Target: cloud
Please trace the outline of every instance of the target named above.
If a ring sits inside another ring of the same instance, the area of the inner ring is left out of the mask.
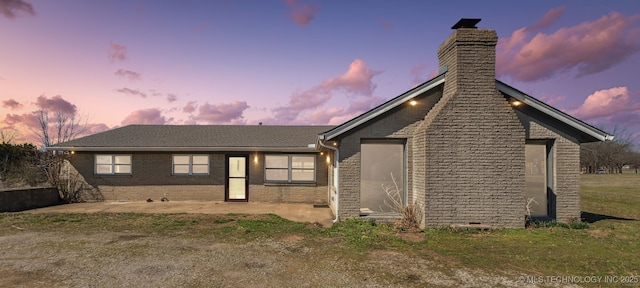
[[[249,107],[245,101],[233,101],[229,103],[209,104],[208,102],[200,106],[198,110],[198,114],[192,117],[193,120],[199,121],[203,121],[210,124],[237,123],[237,124],[244,123],[243,112]]]
[[[346,92],[348,95],[355,96],[359,95],[369,97],[376,88],[372,81],[373,77],[382,72],[370,70],[362,59],[356,59],[349,65],[349,69],[343,75],[324,80],[321,84],[306,90],[294,92],[291,96],[288,104],[274,108],[272,111],[274,114],[273,118],[263,119],[263,122],[271,124],[287,124],[300,122],[299,115],[304,111],[317,109],[331,99],[333,94],[337,92]]]
[[[163,116],[158,108],[151,108],[149,109],[142,109],[134,111],[127,116],[121,123],[123,125],[139,124],[158,125],[163,125],[167,123],[167,119]]]
[[[171,103],[172,102],[178,101],[177,100],[177,95],[170,93],[168,94],[167,95],[167,101]]]
[[[190,101],[184,106],[182,111],[186,113],[191,113],[195,111],[197,107],[198,106],[196,101]]]
[[[385,29],[383,30],[389,30],[393,28],[394,26],[394,24],[392,22],[385,19],[380,19],[379,21],[380,25]]]
[[[532,81],[549,78],[558,73],[572,69],[577,69],[577,77],[601,72],[621,62],[640,49],[640,29],[635,27],[640,15],[627,17],[617,12],[612,12],[595,21],[582,23],[578,25],[559,29],[551,34],[538,33],[531,37],[532,31],[546,27],[560,16],[564,10],[562,7],[550,11],[539,21],[531,26],[514,31],[511,36],[499,40],[497,49],[496,72],[498,76],[508,75],[519,81]]]
[[[109,46],[108,53],[108,58],[111,63],[115,63],[117,61],[123,61],[127,59],[127,50],[126,46],[122,45],[112,42],[111,41]]]
[[[305,26],[313,20],[316,14],[320,11],[320,7],[314,7],[306,3],[302,3],[297,0],[285,0],[286,4],[288,5],[291,10],[291,14],[290,15],[295,22],[301,26]]]
[[[84,132],[82,136],[90,135],[106,131],[110,129],[106,124],[102,123],[94,123],[92,124],[87,124],[85,127],[86,130]]]
[[[12,110],[16,110],[22,108],[23,106],[22,104],[13,99],[10,99],[2,101],[2,107],[11,109]]]
[[[133,71],[122,69],[118,69],[115,73],[115,75],[122,77],[128,78],[128,79],[133,81],[135,80],[139,80],[141,79],[141,75],[138,73]]]
[[[549,10],[539,21],[526,28],[527,32],[533,32],[541,30],[546,28],[552,25],[553,24],[562,16],[566,9],[566,7],[562,6],[557,8]]]
[[[630,97],[627,87],[614,87],[614,88],[599,90],[588,96],[582,104],[576,109],[568,112],[578,118],[585,120],[603,117],[613,116],[619,113],[627,111],[635,111],[640,109],[640,102],[636,101]]]
[[[343,89],[348,92],[367,95],[371,95],[375,87],[372,81],[373,77],[381,73],[381,72],[368,69],[364,61],[360,59],[355,59],[350,65],[348,71],[344,74],[338,77],[328,79],[324,81],[321,86],[324,89],[330,90],[335,89]]]
[[[567,99],[566,98],[565,96],[554,96],[543,95],[535,97],[539,100],[544,102],[549,105],[554,106],[555,106]]]
[[[136,89],[133,89],[124,87],[116,90],[117,92],[130,95],[139,96],[143,98],[147,98],[147,94]]]
[[[29,3],[23,0],[0,0],[0,14],[4,16],[9,19],[13,19],[17,17],[17,14],[21,13],[25,13],[33,16],[36,14],[33,6]]]
[[[313,111],[305,122],[316,124],[322,124],[337,125],[345,122],[385,102],[385,98],[374,96],[372,97],[364,98],[352,101],[351,101],[346,109],[341,107],[332,107],[325,109],[320,109]]]
[[[74,115],[77,111],[76,105],[72,104],[64,99],[59,95],[48,98],[43,95],[39,96],[34,104],[39,108],[46,111],[51,112],[55,112],[60,111],[67,114]]]

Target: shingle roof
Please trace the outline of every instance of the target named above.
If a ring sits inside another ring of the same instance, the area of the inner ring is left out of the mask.
[[[154,151],[164,150],[168,151],[185,149],[190,150],[194,149],[207,150],[215,148],[220,149],[256,150],[283,149],[309,149],[309,144],[315,144],[319,133],[329,130],[334,126],[301,126],[239,125],[131,125],[88,136],[49,147],[48,150],[75,150],[79,151],[118,150],[127,149],[141,151],[147,150]]]

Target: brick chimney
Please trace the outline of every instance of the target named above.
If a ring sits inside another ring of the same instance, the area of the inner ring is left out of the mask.
[[[525,130],[516,113],[496,87],[495,72],[495,48],[498,39],[496,31],[474,27],[481,19],[463,19],[451,28],[456,30],[439,48],[438,55],[441,67],[447,69],[442,96],[415,131],[412,144],[416,147],[413,156],[414,166],[421,168],[414,173],[414,191],[425,191],[425,222],[427,226],[441,226],[476,223],[498,227],[523,227],[524,195],[524,160]],[[418,202],[423,200],[418,196]]]
[[[475,19],[463,18],[451,28],[456,30],[448,39],[441,44],[438,51],[438,55],[440,67],[447,67],[447,80],[444,93],[451,92],[450,89],[457,90],[461,93],[471,90],[481,90],[486,92],[489,90],[492,92],[496,90],[495,81],[495,48],[498,39],[496,31],[485,29],[478,29],[475,25],[482,19]],[[452,74],[453,78],[448,76]]]

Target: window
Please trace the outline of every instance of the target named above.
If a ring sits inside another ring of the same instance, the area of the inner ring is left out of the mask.
[[[209,175],[209,155],[173,155],[173,175]]]
[[[131,166],[131,155],[96,155],[95,162],[95,173],[98,174],[114,175],[115,174],[131,174],[132,171]]]
[[[270,182],[315,182],[315,155],[265,155],[265,181]]]
[[[393,139],[375,140],[363,139],[360,148],[361,171],[360,186],[360,211],[361,215],[394,213],[394,203],[399,203],[405,205],[405,175],[404,141]]]
[[[553,174],[551,144],[545,141],[528,140],[525,146],[525,180],[526,184],[525,191],[525,196],[530,209],[530,216],[535,217],[553,217],[554,213],[553,204],[554,206],[553,183]]]

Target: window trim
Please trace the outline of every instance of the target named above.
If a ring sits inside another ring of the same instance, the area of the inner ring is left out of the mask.
[[[318,163],[317,158],[317,154],[265,154],[263,157],[263,161],[264,165],[263,169],[264,183],[280,183],[301,184],[305,184],[316,183],[317,179],[316,175]],[[267,168],[267,156],[287,156],[287,168]],[[313,168],[296,168],[292,167],[292,161],[293,157],[313,157]],[[287,169],[287,180],[267,180],[267,170],[284,170]],[[293,180],[293,170],[298,170],[313,171],[313,180]]]
[[[554,149],[555,145],[555,139],[525,139],[525,145],[531,144],[536,145],[545,145],[545,161],[546,171],[545,169],[546,177],[546,197],[547,215],[540,215],[530,216],[534,220],[540,220],[544,221],[549,220],[555,220],[557,209],[556,205],[555,182],[555,162],[556,158]]]
[[[131,154],[94,154],[94,175],[132,175],[133,169],[133,159]],[[129,164],[116,164],[115,158],[118,156],[125,156],[129,157]],[[98,156],[108,156],[112,159],[109,164],[98,164]],[[98,172],[98,165],[104,165],[102,166],[110,165],[111,171],[110,173],[102,173]],[[116,172],[116,166],[129,166],[129,172],[126,173]]]
[[[172,176],[206,176],[210,175],[210,171],[211,161],[209,154],[172,154]],[[193,170],[194,165],[197,166],[204,166],[204,164],[194,164],[193,159],[194,156],[206,156],[207,162],[206,166],[208,171],[205,173],[194,173],[194,168]],[[175,156],[184,156],[189,157],[189,164],[175,164]],[[176,173],[175,170],[176,165],[184,165],[182,166],[188,165],[188,173]]]

